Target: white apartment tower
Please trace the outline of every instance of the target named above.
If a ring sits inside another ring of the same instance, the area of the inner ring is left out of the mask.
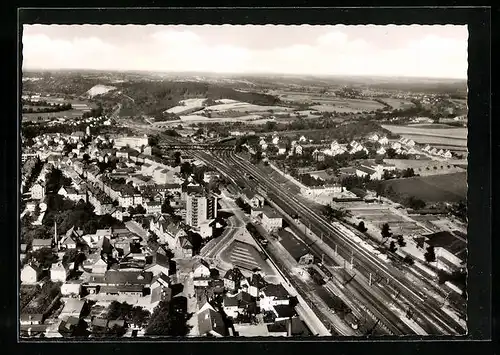
[[[217,197],[211,195],[197,194],[191,194],[187,196],[186,209],[186,224],[196,229],[201,225],[216,218],[217,216]]]

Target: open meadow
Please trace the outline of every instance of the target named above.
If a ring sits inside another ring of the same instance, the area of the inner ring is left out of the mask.
[[[391,187],[397,194],[403,195],[412,196],[427,202],[458,202],[467,198],[467,172],[459,172],[459,173],[445,174],[441,175],[423,176],[401,179],[394,179],[385,181],[382,183],[385,188]]]

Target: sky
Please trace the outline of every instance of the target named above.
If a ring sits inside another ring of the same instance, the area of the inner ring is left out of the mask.
[[[250,74],[257,73],[362,76],[389,76],[467,79],[467,47],[468,33],[467,26],[446,25],[376,26],[343,26],[227,25],[210,26],[149,25],[24,25],[22,39],[22,69],[50,69],[143,70],[158,72],[202,72]]]

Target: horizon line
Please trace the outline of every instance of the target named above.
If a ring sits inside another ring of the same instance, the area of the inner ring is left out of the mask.
[[[423,76],[379,74],[330,74],[326,73],[322,74],[297,73],[275,72],[227,72],[186,70],[182,71],[168,71],[158,70],[136,69],[104,69],[82,68],[24,68],[20,67],[21,71],[43,71],[47,72],[68,71],[91,71],[121,73],[128,73],[135,72],[153,74],[172,74],[176,75],[197,74],[210,74],[223,76],[226,75],[251,76],[253,75],[284,76],[334,77],[348,77],[375,78],[398,79],[420,79],[443,80],[447,80],[468,81],[467,77],[463,78],[453,77],[429,77]]]

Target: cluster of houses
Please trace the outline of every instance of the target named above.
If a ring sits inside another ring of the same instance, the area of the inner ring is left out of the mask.
[[[451,159],[453,155],[452,154],[449,150],[438,149],[429,145],[426,145],[422,150],[433,156],[441,157],[447,159]]]
[[[203,192],[203,188],[189,179],[185,181],[180,175],[180,167],[175,165],[169,160],[150,155],[151,147],[147,146],[147,137],[127,137],[114,139],[115,148],[100,149],[92,145],[84,149],[94,162],[85,162],[81,155],[82,151],[78,151],[78,156],[66,157],[53,151],[47,158],[47,166],[51,165],[60,169],[66,177],[71,179],[71,186],[62,186],[57,193],[75,202],[82,200],[93,205],[95,214],[100,215],[109,214],[120,221],[129,216],[128,209],[141,206],[145,209],[145,213],[152,215],[161,213],[163,203],[167,195],[174,196],[170,201],[170,206],[193,227],[199,227],[201,233],[206,236],[211,230],[208,225],[216,216],[217,200],[212,196],[194,196]],[[44,181],[45,173],[41,173],[41,178],[31,187],[31,199],[36,200],[43,200],[46,194]],[[113,171],[102,173],[95,160],[107,162],[111,159],[115,160],[116,166]],[[208,170],[203,178],[206,183],[219,175]],[[193,159],[185,157],[181,160],[197,164]]]
[[[281,284],[268,283],[258,271],[246,277],[238,268],[229,269],[222,278],[213,277],[209,264],[201,258],[193,266],[193,278],[197,304],[198,308],[197,317],[199,336],[206,336],[220,337],[229,336],[279,336],[308,335],[308,330],[299,318],[295,310],[296,301]],[[256,318],[261,318],[260,323]],[[214,301],[218,298],[219,302]]]
[[[97,230],[93,235],[85,234],[79,229],[71,228],[66,233],[59,237],[55,234],[54,239],[35,239],[32,244],[32,250],[36,251],[45,248],[56,250],[60,255],[69,250],[74,250],[81,255],[85,255],[84,260],[76,258],[74,262],[64,264],[60,261],[55,262],[50,268],[45,269],[35,260],[31,260],[21,269],[21,285],[34,285],[40,282],[43,278],[48,277],[52,281],[61,283],[60,293],[64,300],[64,308],[58,316],[59,325],[66,326],[70,317],[75,317],[75,327],[83,315],[82,310],[86,301],[85,296],[90,295],[125,297],[131,305],[134,300],[139,300],[141,304],[153,307],[163,300],[170,300],[172,293],[172,282],[176,277],[176,266],[167,248],[160,247],[156,250],[152,250],[141,242],[141,238],[132,233],[127,229],[105,229]],[[35,319],[41,319],[44,315],[35,315]],[[74,309],[70,313],[66,309]],[[93,323],[93,318],[88,321]],[[26,324],[28,330],[30,324]]]

